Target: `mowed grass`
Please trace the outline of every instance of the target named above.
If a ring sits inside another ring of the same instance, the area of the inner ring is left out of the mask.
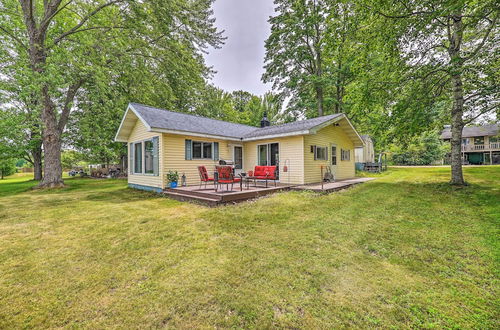
[[[320,195],[304,192],[288,192],[232,206],[210,208],[175,201],[152,194],[128,189],[122,180],[67,179],[67,188],[51,191],[33,191],[27,176],[15,176],[0,182],[0,328],[63,327],[106,328],[159,328],[163,327],[204,328],[210,327],[265,328],[413,327],[418,328],[499,328],[499,291],[500,167],[465,168],[465,176],[470,185],[464,188],[450,187],[448,168],[391,169],[373,181],[339,193]]]

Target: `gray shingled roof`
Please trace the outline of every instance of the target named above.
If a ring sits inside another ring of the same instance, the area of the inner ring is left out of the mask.
[[[160,109],[136,103],[131,103],[131,105],[146,122],[151,128],[181,131],[203,134],[221,136],[240,139],[245,138],[250,138],[289,133],[308,130],[337,117],[343,114],[336,114],[319,117],[311,119],[298,121],[286,124],[276,125],[262,128],[228,122],[199,116],[176,112]]]
[[[244,135],[249,133],[257,129],[257,127],[239,124],[193,115],[165,110],[152,107],[136,103],[131,103],[132,106],[146,122],[150,127],[154,128],[181,131],[220,136],[235,138],[240,138]]]
[[[245,138],[250,138],[291,133],[293,132],[309,130],[330,120],[342,115],[343,114],[334,114],[310,119],[297,121],[290,123],[278,125],[274,125],[262,128],[258,128],[255,130],[243,136]]]
[[[464,127],[462,132],[462,136],[465,137],[489,136],[495,136],[499,134],[499,124],[490,124],[492,125],[476,126]],[[441,133],[441,139],[451,139],[451,128],[445,128]]]

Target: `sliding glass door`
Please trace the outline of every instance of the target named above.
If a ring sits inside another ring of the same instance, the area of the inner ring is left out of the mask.
[[[268,155],[268,145],[266,144],[264,145],[258,145],[258,165],[261,166],[265,166],[267,165]]]
[[[277,166],[277,174],[279,170],[279,143],[271,143],[267,144],[258,145],[258,151],[257,149],[258,157],[258,166]]]

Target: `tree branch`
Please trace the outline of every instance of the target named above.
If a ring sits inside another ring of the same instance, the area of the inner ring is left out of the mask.
[[[463,121],[465,125],[470,123],[481,116],[495,109],[499,106],[499,104],[495,104],[490,107],[489,107],[484,110],[480,111],[480,113],[479,114],[472,117],[468,118]]]
[[[26,25],[27,27],[28,34],[30,35],[31,40],[33,36],[34,38],[34,34],[37,30],[37,28],[35,20],[33,14],[33,4],[32,0],[19,0],[20,2],[23,13],[23,17]]]
[[[480,43],[469,55],[464,58],[463,59],[464,62],[474,57],[481,49],[483,47],[493,28],[496,24],[496,23],[498,16],[499,15],[495,15],[489,27],[486,32],[486,33]]]
[[[49,25],[53,18],[63,10],[70,4],[75,0],[70,0],[60,8],[59,7],[62,1],[63,0],[54,0],[53,2],[46,4],[45,5],[45,9],[46,8],[44,17],[40,25],[40,29],[44,31],[47,29]]]
[[[80,88],[84,81],[85,80],[81,79],[74,84],[69,86],[66,95],[66,97],[62,111],[61,116],[57,125],[58,125],[59,132],[63,133],[62,132],[68,120],[71,108],[71,106],[74,100],[76,94],[79,88]]]
[[[103,4],[94,9],[94,10],[87,15],[83,17],[83,18],[79,23],[69,30],[63,33],[58,37],[54,40],[54,44],[57,44],[63,40],[67,36],[78,32],[80,27],[82,27],[90,18],[94,16],[102,10],[114,4],[119,3],[125,1],[123,0],[114,0]]]
[[[6,29],[1,26],[0,25],[0,30],[4,31],[8,36],[14,40],[21,46],[25,49],[28,49],[28,47],[18,38],[13,34]]]

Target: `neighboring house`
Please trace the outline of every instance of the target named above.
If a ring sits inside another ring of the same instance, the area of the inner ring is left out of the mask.
[[[188,185],[199,184],[198,165],[205,165],[209,171],[213,170],[219,159],[233,161],[236,172],[253,170],[255,165],[278,165],[280,182],[295,184],[307,184],[321,181],[321,165],[330,165],[336,179],[351,178],[355,176],[354,159],[354,149],[363,145],[363,141],[344,114],[336,114],[285,124],[271,126],[267,118],[262,118],[261,127],[255,127],[159,109],[135,103],[130,103],[125,113],[115,138],[119,142],[127,142],[129,154],[129,186],[141,189],[160,191],[167,186],[165,175],[169,170],[178,171],[181,176],[185,174]]]
[[[462,159],[465,164],[500,164],[500,145],[499,124],[492,124],[490,125],[464,127],[462,133]],[[451,126],[445,125],[440,137],[445,141],[449,142],[451,138]]]
[[[374,149],[373,142],[370,136],[366,135],[361,135],[361,139],[362,138],[364,142],[364,146],[355,148],[355,162],[358,163],[367,163],[371,162],[371,163],[375,162],[375,154]]]

